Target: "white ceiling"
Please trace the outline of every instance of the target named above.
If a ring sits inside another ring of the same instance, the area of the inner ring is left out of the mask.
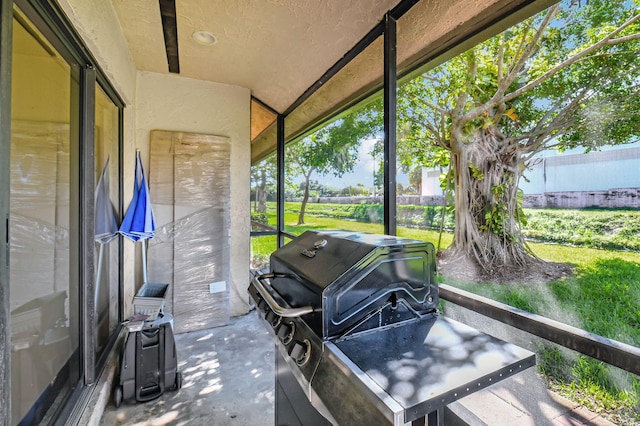
[[[310,86],[372,29],[400,0],[176,0],[180,76],[235,85],[249,88],[254,96],[277,111],[282,113]],[[160,73],[168,73],[168,67],[158,0],[112,0],[134,59],[138,69]],[[200,30],[209,31],[217,37],[217,43],[210,46],[201,45],[190,38],[193,33]]]

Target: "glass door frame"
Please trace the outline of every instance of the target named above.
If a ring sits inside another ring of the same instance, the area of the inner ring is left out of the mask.
[[[97,83],[118,108],[118,181],[119,197],[117,201],[120,213],[123,207],[122,184],[123,130],[124,102],[106,78],[99,66],[54,0],[8,0],[0,3],[0,130],[0,424],[11,424],[11,355],[9,277],[9,221],[11,114],[11,78],[14,5],[18,7],[79,74],[80,92],[72,102],[72,113],[77,115],[78,129],[71,129],[79,140],[79,157],[75,165],[77,182],[71,183],[78,200],[79,209],[75,213],[80,228],[72,231],[78,238],[71,242],[79,263],[69,273],[78,276],[79,306],[69,306],[78,311],[81,326],[79,349],[81,358],[78,384],[72,384],[73,394],[58,414],[60,419],[73,417],[75,404],[86,386],[95,383],[119,334],[119,329],[114,332],[100,359],[96,359],[96,336],[93,329],[95,322],[94,292],[95,288],[94,199],[95,184],[94,173],[94,156],[95,92]],[[121,263],[123,256],[123,243],[119,238],[118,247],[119,262],[118,315],[121,323],[123,312],[123,270]]]
[[[0,161],[0,424],[9,424],[11,415],[10,360],[10,330],[8,326],[10,318],[8,236],[10,163],[11,97],[5,95],[11,92],[11,70],[13,18],[13,1],[1,1],[0,6]]]

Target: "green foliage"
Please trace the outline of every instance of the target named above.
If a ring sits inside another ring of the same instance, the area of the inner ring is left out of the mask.
[[[558,392],[573,401],[594,411],[602,414],[606,413],[609,418],[616,424],[632,426],[640,425],[640,413],[637,408],[637,397],[630,393],[625,391],[611,393],[598,384],[590,382],[580,382],[572,381],[566,382],[553,383],[552,387]]]
[[[572,374],[570,361],[563,356],[559,348],[554,345],[547,344],[540,346],[537,350],[537,367],[539,371],[550,379],[563,382],[571,380]]]
[[[353,110],[298,141],[286,145],[286,163],[291,174],[301,173],[306,175],[311,171],[315,171],[322,175],[331,174],[339,178],[345,173],[352,171],[358,156],[358,149],[360,141],[366,138],[371,137],[380,129],[381,123],[379,116],[379,110],[382,102],[376,101],[362,108]]]
[[[610,393],[617,393],[619,391],[609,372],[608,368],[604,363],[585,356],[579,356],[573,366],[573,376],[579,379],[579,384],[586,385],[596,384],[598,385]]]
[[[577,270],[577,277],[575,281],[550,283],[549,287],[558,302],[571,306],[573,315],[582,318],[582,326],[589,331],[618,340],[629,340],[630,344],[640,346],[640,264],[629,262],[620,258],[595,259]],[[601,309],[601,304],[607,305],[606,311]]]
[[[507,206],[503,201],[505,186],[503,185],[494,185],[491,189],[491,191],[495,197],[495,201],[487,206],[490,207],[485,211],[484,218],[484,223],[480,224],[479,228],[484,231],[489,231],[496,235],[507,236],[505,231],[504,222],[508,214]]]
[[[483,173],[473,162],[469,161],[468,166],[471,172],[471,176],[476,180],[482,180],[484,179],[484,175]]]
[[[256,222],[263,224],[268,225],[268,216],[266,212],[260,212],[252,211],[250,217],[251,217],[251,221]]]
[[[263,211],[265,207],[263,203],[265,201],[275,201],[276,197],[276,168],[275,155],[266,158],[251,167],[251,193],[250,197],[251,201],[255,202],[255,208],[260,211]]]
[[[357,160],[359,144],[363,139],[374,136],[380,129],[382,124],[379,112],[382,105],[382,100],[374,100],[374,101],[357,109],[352,110],[313,133],[287,145],[285,149],[287,176],[302,175],[304,178],[304,186],[302,190],[304,199],[299,218],[298,223],[304,223],[305,204],[310,193],[310,177],[315,171],[321,175],[332,174],[337,177],[352,171]]]
[[[530,296],[530,294],[520,292],[518,288],[507,288],[506,290],[505,288],[501,297],[504,303],[519,309],[529,312],[534,313],[538,313],[539,307],[535,303],[535,299]]]
[[[527,222],[523,230],[525,237],[531,240],[567,244],[606,249],[640,251],[640,212],[636,210],[604,210],[600,209],[570,210],[552,209],[538,210],[527,210]]]
[[[422,167],[414,167],[409,170],[403,170],[408,173],[409,177],[409,182],[410,186],[416,189],[416,193],[421,193],[422,181]]]
[[[520,217],[523,233],[528,240],[602,249],[640,251],[640,210],[597,210],[591,209],[575,210],[553,209],[521,209]],[[307,206],[307,213],[311,215],[361,221],[368,223],[381,223],[383,215],[382,205],[362,204],[335,204],[313,203]],[[397,222],[399,226],[435,230],[439,230],[442,211],[442,206],[423,206],[397,205]],[[445,215],[444,229],[450,231],[454,229],[454,218],[452,210],[448,209]],[[291,212],[299,212],[299,204],[289,203],[287,209]]]
[[[379,204],[359,204],[355,205],[350,214],[350,218],[362,222],[368,222],[379,223],[383,217],[384,212],[383,206]]]
[[[321,183],[317,180],[313,180],[309,179],[308,187],[306,182],[301,182],[296,189],[296,191],[292,192],[292,196],[297,197],[302,197],[306,189],[308,189],[310,197],[330,197],[337,196],[340,191],[335,188],[325,185]]]
[[[270,236],[251,237],[251,269],[264,269],[269,267],[269,256],[277,248],[277,239],[275,235],[268,235]]]
[[[347,186],[347,187],[342,188],[344,189],[339,190],[339,195],[348,197],[353,196],[365,195],[369,195],[369,189],[367,188],[362,184],[358,184],[354,186],[352,185]]]
[[[383,206],[380,204],[335,204],[311,203],[306,206],[306,213],[313,216],[352,220],[367,223],[382,223],[383,213]],[[436,230],[440,228],[440,223],[442,211],[442,206],[422,206],[400,205],[397,208],[397,224],[401,226]],[[445,230],[452,230],[454,223],[453,212],[447,211],[445,218]],[[291,212],[299,212],[299,205],[295,205],[291,202],[287,210]]]
[[[428,229],[436,229],[437,225],[438,224],[434,221],[439,218],[438,209],[433,206],[428,206],[424,208],[424,212],[422,215],[424,227]]]

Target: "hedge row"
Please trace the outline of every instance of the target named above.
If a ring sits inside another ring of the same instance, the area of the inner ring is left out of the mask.
[[[640,210],[623,210],[591,209],[575,210],[553,209],[525,209],[527,223],[523,230],[525,237],[530,240],[613,250],[640,251]],[[383,216],[383,206],[379,204],[325,204],[309,203],[306,208],[306,215],[319,216],[373,223],[381,223]],[[442,206],[424,206],[398,205],[397,210],[397,222],[398,226],[438,230],[442,219]],[[451,231],[454,226],[454,219],[452,211],[447,211],[444,218],[444,230]],[[287,203],[287,211],[298,213],[299,203]]]

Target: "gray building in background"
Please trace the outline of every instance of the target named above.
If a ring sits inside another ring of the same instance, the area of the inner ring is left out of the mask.
[[[576,150],[559,153],[551,150],[543,152],[533,166],[524,173],[525,178],[521,179],[520,187],[525,194],[525,207],[551,207],[580,208],[596,206],[613,208],[622,207],[640,208],[640,142],[632,144],[604,148],[600,151],[585,153]],[[439,180],[440,170],[423,169],[422,196],[439,196],[443,194]]]

